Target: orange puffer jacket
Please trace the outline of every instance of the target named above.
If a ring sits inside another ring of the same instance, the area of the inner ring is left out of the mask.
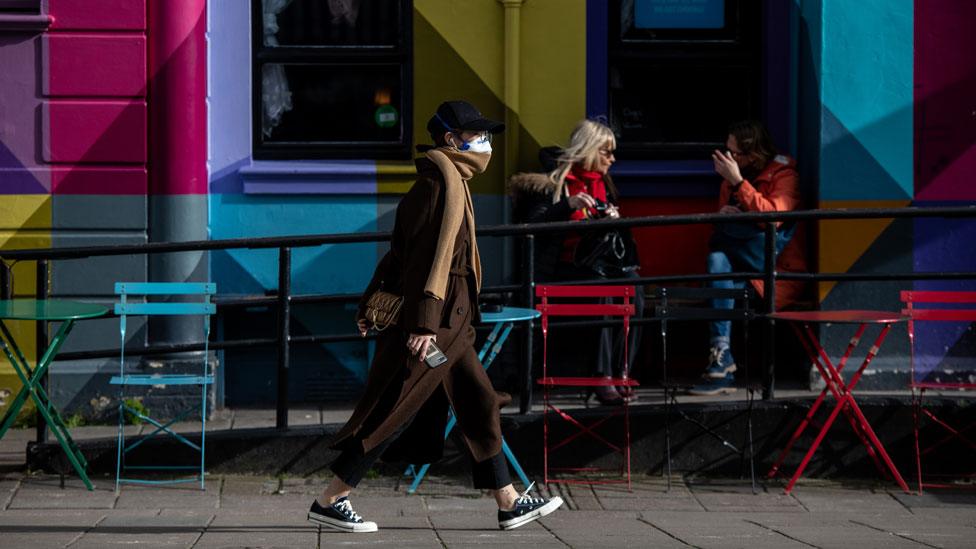
[[[739,206],[744,212],[755,212],[792,211],[800,208],[802,203],[798,176],[793,158],[778,154],[752,181],[744,180],[735,191]],[[807,272],[806,247],[806,232],[801,222],[795,232],[793,237],[777,258],[776,267],[778,271],[795,272]],[[776,285],[776,310],[787,307],[802,298],[807,285],[802,281],[780,281]],[[733,190],[729,181],[723,181],[721,185],[719,207],[728,203]],[[751,281],[759,294],[763,296],[763,281]]]

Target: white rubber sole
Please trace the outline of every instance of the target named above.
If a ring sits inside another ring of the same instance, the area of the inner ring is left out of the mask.
[[[511,530],[532,522],[553,512],[564,504],[560,496],[555,496],[546,504],[524,515],[498,523],[502,530]]]
[[[367,521],[360,523],[351,523],[335,519],[315,513],[309,511],[307,518],[310,522],[339,531],[351,533],[365,533],[378,531],[378,527],[376,523]]]

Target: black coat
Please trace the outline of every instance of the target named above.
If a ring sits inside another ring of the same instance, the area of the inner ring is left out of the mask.
[[[455,242],[445,300],[437,300],[425,294],[424,289],[434,257],[444,209],[444,179],[437,167],[425,157],[417,160],[418,180],[398,205],[390,251],[379,263],[360,305],[359,318],[363,317],[365,302],[372,293],[380,288],[404,297],[399,323],[380,333],[364,392],[349,420],[332,441],[333,448],[346,449],[351,444],[360,444],[364,453],[379,445],[413,418],[408,428],[387,451],[383,458],[422,463],[434,462],[441,456],[449,399],[459,416],[485,418],[468,427],[475,439],[465,437],[476,462],[488,459],[501,451],[501,437],[497,411],[510,400],[510,396],[495,392],[474,353],[475,333],[472,323],[479,320],[475,278],[469,268],[468,248],[470,237],[466,223],[462,223]],[[449,361],[433,370],[407,351],[405,343],[409,333],[433,333]],[[457,384],[458,368],[469,368],[472,374]]]
[[[557,190],[557,185],[546,173],[517,173],[509,179],[509,192],[513,208],[513,220],[517,223],[569,222],[573,211],[569,204],[568,197],[564,196],[554,202],[553,197]],[[547,282],[570,278],[579,278],[577,269],[569,269],[569,273],[557,273],[559,260],[567,233],[543,233],[537,235],[535,241],[535,277],[537,282]],[[617,204],[615,189],[607,176],[608,192],[608,200],[613,206]],[[561,270],[567,270],[565,264]]]

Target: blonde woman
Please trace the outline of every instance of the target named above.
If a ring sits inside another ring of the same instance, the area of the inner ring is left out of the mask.
[[[608,173],[615,160],[614,154],[616,142],[613,132],[606,124],[596,120],[587,119],[579,122],[571,134],[569,143],[557,157],[555,169],[548,173],[522,173],[514,175],[509,182],[515,221],[525,223],[576,221],[620,217],[618,206],[618,193]],[[615,278],[637,278],[637,257],[631,250],[623,257],[596,257],[580,251],[589,244],[586,239],[577,234],[539,234],[536,246],[536,279],[541,282]],[[614,375],[614,366],[622,367],[623,338],[621,333],[614,339],[611,328],[601,329],[595,374],[609,377]],[[598,388],[594,394],[601,403],[612,405],[623,403],[625,395],[612,386]],[[629,336],[627,364],[629,369],[636,355],[640,332],[639,328],[632,328]],[[635,302],[638,317],[643,313],[643,293],[638,290]]]

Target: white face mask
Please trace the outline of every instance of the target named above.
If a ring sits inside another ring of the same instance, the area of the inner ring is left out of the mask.
[[[464,142],[460,147],[456,147],[461,151],[486,154],[490,154],[492,152],[491,141],[487,133],[469,142]]]

